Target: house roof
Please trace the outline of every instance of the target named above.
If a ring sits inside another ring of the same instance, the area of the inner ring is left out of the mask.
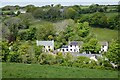
[[[108,45],[108,42],[106,41],[102,41],[104,42],[99,42],[100,45]]]
[[[43,46],[54,46],[54,41],[38,41],[38,39],[36,42],[38,47],[40,45]]]
[[[69,45],[82,45],[83,43],[83,41],[69,41]]]
[[[66,45],[62,46],[62,48],[69,48],[67,47],[69,46]]]

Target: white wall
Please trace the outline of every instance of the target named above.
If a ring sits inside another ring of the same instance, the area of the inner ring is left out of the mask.
[[[54,47],[52,46],[44,46],[45,52],[49,51],[49,49],[52,50],[54,50]]]
[[[101,51],[107,52],[108,50],[108,46],[101,46]]]
[[[74,46],[76,45],[72,45],[72,48],[69,44],[68,48],[70,53],[71,52],[79,52],[79,46],[78,45]],[[73,51],[71,51],[71,50],[72,50]]]
[[[60,52],[70,52],[66,50],[68,49],[68,50],[70,49],[66,48],[61,48]],[[62,50],[64,49],[64,51]]]

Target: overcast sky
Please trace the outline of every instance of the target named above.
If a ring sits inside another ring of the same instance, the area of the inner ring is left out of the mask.
[[[105,5],[110,4],[118,4],[118,3],[120,0],[0,0],[0,7],[2,7],[8,5],[17,5],[24,6],[30,4],[37,5],[35,6],[40,6],[54,4],[61,4],[66,6],[71,5],[76,5],[74,4],[80,5],[84,5],[97,4],[107,4]]]

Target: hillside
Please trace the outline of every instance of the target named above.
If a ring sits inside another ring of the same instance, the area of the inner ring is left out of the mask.
[[[103,28],[91,28],[91,33],[94,33],[99,41],[111,41],[112,39],[116,39],[118,36],[118,31],[114,30],[107,29]]]
[[[95,35],[99,41],[111,41],[112,39],[116,39],[118,36],[118,31],[117,30],[113,30],[104,28],[99,28],[91,27],[91,31],[90,32],[94,34],[95,34]],[[70,20],[63,20],[63,21],[55,23],[54,24],[57,31],[58,32],[65,30],[67,24],[68,26],[68,23],[72,23],[69,25],[73,25],[74,23],[74,21]]]
[[[28,64],[12,63],[3,63],[2,68],[3,66],[3,69],[2,74],[3,78],[28,78],[26,77],[33,78],[117,78],[117,71],[103,70],[90,69],[84,68],[67,67],[61,66],[52,66],[48,65],[32,64]]]

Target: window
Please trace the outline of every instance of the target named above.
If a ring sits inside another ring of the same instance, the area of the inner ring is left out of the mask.
[[[72,45],[69,46],[72,47]]]
[[[75,52],[76,52],[75,48],[74,51]]]
[[[49,52],[51,49],[48,49]]]
[[[50,46],[47,47],[50,48]]]
[[[69,50],[72,51],[72,49]]]
[[[61,50],[64,52],[64,49]]]
[[[65,50],[68,51],[68,49]]]
[[[76,48],[76,45],[75,46]]]
[[[44,47],[45,49],[45,46]]]

